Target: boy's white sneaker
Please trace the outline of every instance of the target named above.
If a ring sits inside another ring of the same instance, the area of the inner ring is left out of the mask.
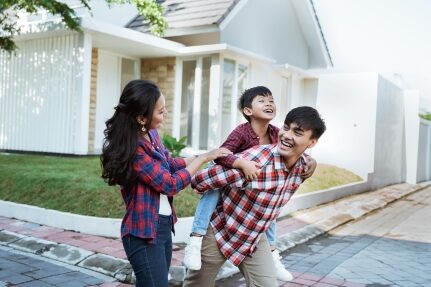
[[[287,270],[284,267],[284,266],[281,261],[281,257],[278,250],[276,248],[273,252],[272,250],[272,255],[275,266],[276,274],[278,280],[288,282],[292,280],[293,278],[292,274]]]
[[[189,243],[186,247],[185,250],[185,254],[183,262],[186,267],[187,268],[191,270],[200,270],[201,268],[201,248],[203,237],[193,236],[191,236],[190,239]]]

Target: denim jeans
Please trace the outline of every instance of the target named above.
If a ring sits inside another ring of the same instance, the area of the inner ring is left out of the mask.
[[[172,254],[172,239],[171,228],[172,216],[159,215],[159,218],[156,237],[152,244],[148,243],[148,240],[136,237],[131,235],[127,235],[122,238],[123,245],[129,261],[132,267],[136,277],[136,287],[168,287],[168,275]]]
[[[210,190],[203,194],[200,200],[196,209],[192,227],[192,232],[202,235],[206,235],[208,226],[212,215],[217,205],[220,195],[221,190]],[[275,246],[276,242],[276,225],[275,220],[271,222],[269,229],[266,232],[266,233],[270,246]]]

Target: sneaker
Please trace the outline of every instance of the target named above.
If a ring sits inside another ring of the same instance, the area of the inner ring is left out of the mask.
[[[201,248],[203,237],[193,236],[192,237],[191,235],[189,244],[186,246],[185,250],[185,254],[183,262],[186,267],[187,268],[191,270],[200,270],[201,268]]]
[[[278,280],[288,282],[292,280],[293,278],[292,274],[287,270],[284,267],[284,266],[281,261],[281,257],[278,250],[276,249],[273,251],[272,252],[273,260],[275,265],[276,275]]]

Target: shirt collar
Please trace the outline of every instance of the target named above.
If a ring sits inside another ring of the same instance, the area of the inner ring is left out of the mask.
[[[272,153],[274,157],[274,167],[277,171],[278,170],[282,169],[288,172],[290,172],[290,171],[286,166],[283,159],[278,150],[277,145],[275,145],[272,149]],[[299,158],[291,169],[292,170],[298,169],[302,169],[304,168],[306,164],[303,155],[301,155],[300,158]]]

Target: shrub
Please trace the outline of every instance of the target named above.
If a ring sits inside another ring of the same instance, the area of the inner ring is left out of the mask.
[[[178,140],[174,137],[170,135],[165,134],[162,139],[163,143],[163,144],[169,151],[173,157],[177,157],[179,156],[181,152],[186,146],[185,141],[186,143],[186,136],[182,137]]]
[[[419,114],[420,117],[426,120],[431,121],[431,113],[427,113],[423,114]]]

